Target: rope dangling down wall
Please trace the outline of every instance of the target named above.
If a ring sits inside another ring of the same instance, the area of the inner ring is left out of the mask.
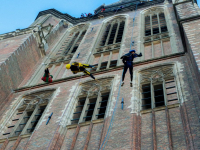
[[[62,116],[61,117],[61,118],[56,128],[52,138],[51,139],[48,145],[47,150],[48,150],[53,139],[57,131],[58,127],[59,127],[61,122],[63,118],[65,113],[66,113],[68,107],[71,102],[71,101],[74,96],[75,92],[77,89],[81,80],[83,75],[79,78],[78,85],[77,83],[76,87],[73,92],[72,96],[69,101],[66,108],[65,109]],[[25,146],[25,148],[29,145],[31,138],[32,140],[33,134],[34,134],[36,130],[34,130],[34,131],[27,142]]]
[[[113,113],[111,119],[108,129],[108,132],[107,130],[106,135],[103,141],[99,150],[102,150],[100,149],[104,150],[104,148],[105,148],[110,135],[110,132],[112,128],[114,118],[116,110],[118,103],[118,102],[120,95],[121,85],[122,81],[122,77],[121,76],[120,85],[119,83],[119,88],[117,97],[117,101],[116,101]],[[139,2],[137,5],[136,3],[135,15],[134,13],[133,24],[133,30],[134,28],[134,23],[136,15],[137,8],[138,4],[140,4]],[[132,40],[133,36],[133,31],[132,29],[132,33],[130,45],[130,49],[131,51],[131,47],[133,42]],[[123,76],[123,71],[122,74]]]
[[[48,150],[53,139],[57,131],[58,127],[59,127],[62,120],[64,116],[64,115],[66,112],[70,103],[71,103],[71,101],[74,96],[75,92],[76,92],[81,80],[83,75],[79,78],[78,85],[77,83],[76,87],[73,92],[72,97],[71,97],[69,102],[68,103],[68,104],[63,113],[63,115],[62,115],[60,120],[58,124],[52,137],[50,141],[46,150]]]

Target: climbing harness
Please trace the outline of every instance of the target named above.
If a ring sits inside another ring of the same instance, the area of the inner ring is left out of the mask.
[[[114,118],[116,110],[117,107],[120,94],[121,86],[122,82],[122,78],[121,76],[120,85],[119,83],[119,88],[116,102],[115,103],[114,111],[113,112],[110,123],[108,129],[108,130],[104,139],[99,150],[102,150],[100,149],[104,150],[104,148],[105,148],[110,135],[110,132],[112,128]],[[138,4],[139,4],[141,3],[137,3],[136,6],[135,12],[133,20],[133,28],[134,30],[134,23],[136,15],[137,8]],[[131,38],[130,49],[131,50],[132,43],[133,39],[132,41],[133,34],[133,31],[132,29],[132,34]],[[124,102],[122,101],[121,103],[123,104]],[[123,71],[122,74],[123,76]]]

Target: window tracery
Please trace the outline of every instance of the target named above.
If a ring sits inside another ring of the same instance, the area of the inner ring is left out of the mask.
[[[77,98],[77,103],[74,110],[73,117],[71,120],[71,124],[75,124],[84,122],[89,121],[91,121],[99,119],[104,118],[104,117],[106,113],[108,102],[109,104],[111,86],[113,78],[104,78],[106,79],[101,79],[101,83],[97,83],[93,81],[88,82],[83,84],[81,91],[79,94],[79,96]]]
[[[8,126],[8,130],[2,135],[9,135],[9,137],[17,136],[31,133],[34,131],[44,112],[46,107],[52,96],[54,91],[54,89],[52,90],[47,90],[33,93],[23,96],[23,101],[19,107],[17,108],[16,115],[13,117],[17,117],[13,119],[10,126]]]
[[[106,69],[117,66],[118,58],[119,57],[117,57],[119,53],[122,40],[124,32],[125,23],[126,19],[124,16],[119,16],[117,17],[112,19],[105,23],[105,26],[104,24],[102,35],[100,35],[99,41],[94,53],[93,54],[93,65],[97,67],[96,68],[91,71],[96,71]]]
[[[166,106],[170,104],[177,103],[178,101],[177,93],[176,88],[176,84],[175,77],[173,71],[173,69],[174,65],[163,65],[165,66],[161,66],[148,69],[144,70],[140,72],[141,76],[140,84],[140,88],[142,95],[142,100],[141,98],[142,104],[142,110],[148,109],[152,109],[161,106]]]

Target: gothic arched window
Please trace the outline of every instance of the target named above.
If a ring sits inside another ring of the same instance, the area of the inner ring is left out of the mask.
[[[86,24],[80,24],[82,25],[78,25],[72,29],[71,30],[68,34],[67,38],[63,41],[61,46],[54,57],[51,58],[51,61],[52,63],[57,61],[60,60],[70,60],[73,56],[74,54],[77,50],[86,32],[88,28],[88,25]]]
[[[119,16],[115,18],[108,21],[104,24],[102,29],[102,33],[99,38],[98,41],[96,48],[93,54],[93,65],[96,66],[97,69],[93,69],[92,71],[96,71],[106,69],[117,66],[118,60],[119,59],[118,56],[120,49],[121,44],[123,37],[125,25],[126,17],[124,16]]]
[[[166,65],[164,66],[154,67],[140,71],[141,77],[140,85],[142,96],[141,102],[142,106],[142,110],[148,109],[152,109],[161,106],[168,106],[166,105],[177,103],[178,101],[176,86],[175,75],[174,77],[173,69],[174,65]]]
[[[158,12],[155,14],[149,14],[146,16],[145,17],[145,36],[154,35],[159,33],[163,33],[168,31],[166,23],[165,16],[163,12]]]
[[[77,96],[77,101],[75,106],[73,116],[71,119],[71,124],[76,124],[84,122],[89,121],[100,119],[103,119],[105,116],[111,93],[111,88],[113,77],[109,77],[111,78],[107,78],[101,79],[101,84],[99,85],[92,81],[84,83],[82,87],[81,91],[78,97]]]
[[[169,34],[173,32],[173,29],[171,28],[170,27],[171,22],[165,22],[171,18],[165,18],[168,16],[164,15],[167,13],[167,9],[166,11],[165,8],[159,7],[153,7],[146,10],[143,10],[141,13],[141,22],[142,24],[140,32],[141,34],[141,51],[144,55],[143,54],[143,59],[150,59],[159,57],[167,55],[172,54],[172,52],[176,50],[176,47],[172,47],[172,45],[174,42],[174,40],[170,40],[175,38]]]
[[[124,20],[120,20],[116,19],[117,20],[112,20],[112,21],[107,23],[106,26],[106,27],[99,43],[99,46],[106,46],[111,44],[120,43],[122,40],[124,30],[125,20],[124,18]]]
[[[15,114],[13,115],[11,123],[8,127],[8,130],[2,135],[8,135],[9,137],[18,136],[20,135],[32,133],[35,129],[37,125],[41,119],[42,116],[45,111],[45,109],[49,102],[53,94],[54,90],[55,89],[51,89],[49,90],[41,91],[33,93],[23,96],[23,101],[19,107],[17,109]]]

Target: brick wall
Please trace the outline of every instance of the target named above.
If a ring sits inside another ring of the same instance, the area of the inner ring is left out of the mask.
[[[197,82],[199,80],[190,60],[191,55],[185,54],[186,55],[153,62],[146,64],[135,66],[134,71],[155,65],[173,62],[178,62],[179,68],[177,75],[182,86],[178,90],[183,92],[183,95],[179,97],[180,99],[180,106],[176,102],[173,107],[154,110],[152,112],[142,113],[133,113],[132,110],[134,101],[140,102],[142,100],[133,97],[133,93],[140,93],[139,87],[135,86],[138,81],[134,81],[134,86],[132,89],[129,84],[130,80],[130,76],[128,71],[125,78],[125,84],[122,88],[119,97],[118,104],[109,137],[106,141],[105,149],[111,150],[116,149],[142,149],[146,150],[159,149],[200,149],[200,132],[199,121],[200,112],[198,108],[200,107],[199,100],[200,93]],[[46,110],[28,144],[27,148],[28,150],[41,149],[46,149],[51,140],[50,148],[60,149],[64,150],[69,149],[74,145],[74,149],[83,149],[86,145],[88,149],[99,149],[108,131],[114,107],[117,101],[119,84],[122,72],[122,69],[111,72],[96,75],[97,78],[114,75],[115,77],[113,88],[113,92],[110,101],[110,107],[103,122],[96,123],[91,126],[90,125],[80,126],[78,131],[76,127],[68,129],[63,121],[59,127],[58,125],[62,116],[66,109],[66,120],[70,120],[73,112],[73,104],[78,93],[78,89],[70,104],[69,103],[76,86],[80,87],[78,84],[79,80],[74,80],[46,86],[13,94],[7,101],[10,102],[17,102],[16,97],[33,91],[46,89],[47,88],[56,88],[56,94],[49,103]],[[72,60],[73,61],[87,62],[91,51],[101,27],[101,20],[97,20],[92,22],[80,46],[74,56]],[[190,24],[184,24],[185,33],[188,38],[188,43],[191,44],[191,54],[195,53],[193,48],[198,46],[198,41],[195,41],[198,35],[198,31],[188,27],[193,26],[197,30],[199,22],[197,21]],[[122,45],[121,52],[126,53],[129,49],[131,37],[132,21],[134,14],[133,12],[129,12],[130,16],[128,19],[123,46]],[[178,52],[183,51],[180,36],[177,30],[177,25],[174,16],[172,6],[170,3],[168,7],[171,17],[176,40],[175,44],[178,48]],[[50,49],[55,45],[59,38],[66,29],[62,28],[49,36],[49,43],[53,43],[49,47],[48,52],[52,50]],[[139,13],[136,17],[135,31],[133,37],[134,42],[138,40],[139,30],[140,26],[138,22],[139,20]],[[164,42],[164,50],[165,54],[171,54],[171,46],[169,42]],[[145,59],[151,59],[152,53],[151,48],[147,47],[145,49]],[[157,57],[161,56],[160,53],[160,46],[155,44],[154,55]],[[17,148],[18,149],[24,146],[28,139],[22,139]],[[6,147],[7,149],[15,144],[16,146],[16,141],[10,141]],[[48,117],[53,111],[53,115],[48,125],[46,123]],[[124,98],[124,110],[121,109],[121,99]],[[90,77],[81,79],[81,83],[90,79]],[[81,52],[78,59],[75,58],[79,52]],[[21,54],[21,59],[27,55]],[[60,133],[64,127],[65,132]],[[24,76],[26,71],[21,71]],[[137,44],[132,48],[138,48]],[[64,73],[65,68],[63,67],[62,73]],[[190,39],[191,35],[195,37]],[[57,39],[53,40],[56,35]],[[195,52],[197,54],[198,47]],[[117,58],[116,54],[113,58]],[[57,68],[52,72],[56,72]],[[195,54],[193,58],[195,61]],[[140,59],[136,59],[138,62]],[[33,49],[32,51],[37,51]]]
[[[184,19],[189,17],[196,16],[199,14],[197,9],[196,9],[192,3],[193,2],[186,2],[188,3],[178,4],[176,7],[176,8],[178,15],[179,19]]]
[[[7,49],[9,50],[8,52],[6,47],[5,52],[7,53],[11,52],[10,53],[10,56],[5,59],[4,60],[1,64],[0,67],[1,68],[0,73],[0,79],[1,77],[0,84],[0,96],[1,94],[0,100],[1,104],[1,108],[5,105],[6,99],[7,98],[10,93],[11,95],[12,90],[18,87],[27,75],[31,72],[32,68],[34,68],[37,63],[38,59],[39,61],[41,57],[40,51],[37,46],[36,40],[34,39],[33,35],[26,35],[22,36],[20,41],[17,36],[13,39],[8,39],[6,40],[11,41],[11,46]],[[13,46],[12,43],[16,43]],[[4,52],[4,49],[1,51]],[[12,52],[9,51],[12,49]],[[16,41],[14,40],[17,39]]]

